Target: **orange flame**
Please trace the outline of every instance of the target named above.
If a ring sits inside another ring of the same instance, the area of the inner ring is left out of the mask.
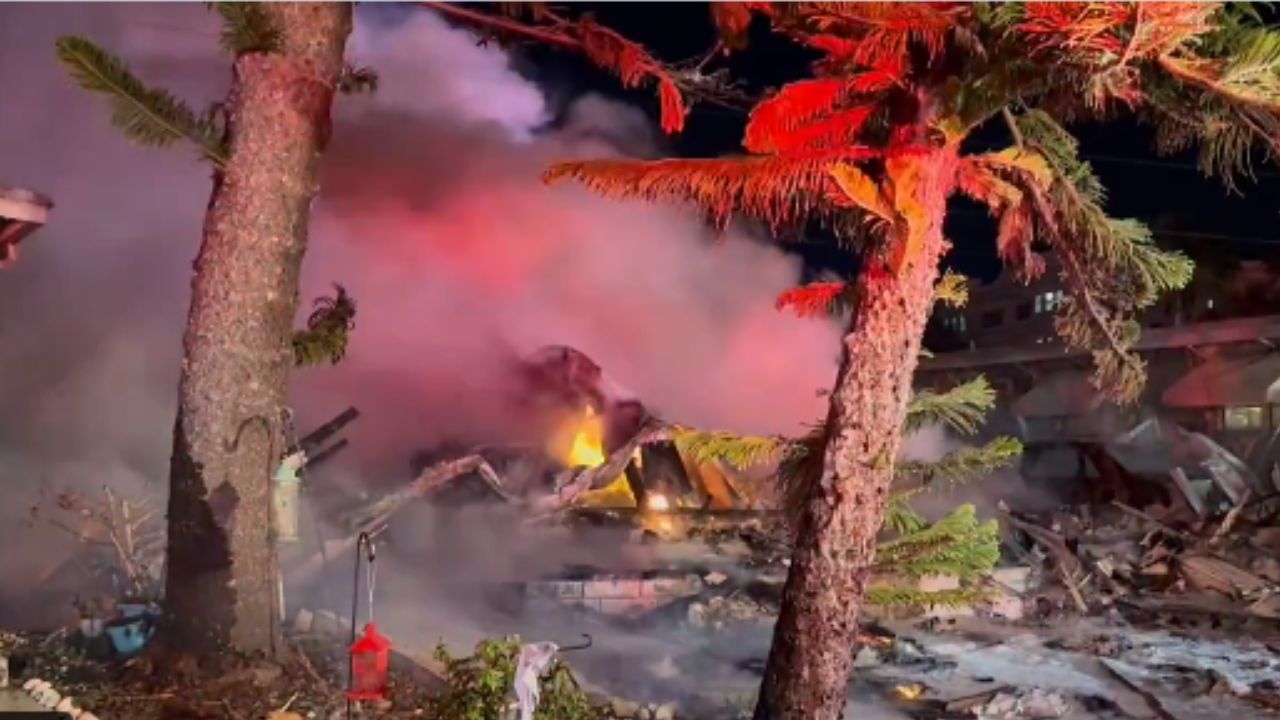
[[[575,467],[579,466],[594,467],[602,465],[606,459],[603,447],[603,424],[601,419],[591,408],[587,406],[584,418],[578,425],[569,448],[565,459],[569,465]]]

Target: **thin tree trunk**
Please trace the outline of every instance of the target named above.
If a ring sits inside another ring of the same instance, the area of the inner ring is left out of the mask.
[[[755,713],[755,720],[836,720],[843,715],[856,635],[858,614],[874,558],[877,535],[881,526],[924,330],[931,306],[940,257],[946,245],[941,231],[946,199],[954,184],[956,154],[952,148],[889,163],[887,169],[900,196],[898,210],[917,222],[907,264],[896,274],[877,267],[864,269],[857,281],[857,303],[845,337],[843,355],[831,401],[822,476],[810,487],[801,517],[781,609]],[[904,225],[892,235],[899,247],[912,232]]]
[[[279,635],[277,563],[272,514],[271,475],[286,444],[282,424],[293,357],[291,343],[311,203],[317,189],[318,161],[330,133],[330,111],[351,26],[351,6],[346,3],[264,3],[280,38],[274,51],[242,54],[236,61],[227,103],[229,158],[224,173],[215,180],[193,279],[171,465],[165,617],[161,638],[166,649],[204,656],[226,645],[243,651],[275,651]]]

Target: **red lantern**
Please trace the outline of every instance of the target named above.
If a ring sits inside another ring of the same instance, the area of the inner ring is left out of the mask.
[[[347,696],[349,700],[380,700],[384,698],[387,687],[389,660],[389,654],[392,644],[389,639],[378,632],[375,624],[371,622],[365,625],[362,636],[350,646],[349,652],[351,663],[351,681]]]

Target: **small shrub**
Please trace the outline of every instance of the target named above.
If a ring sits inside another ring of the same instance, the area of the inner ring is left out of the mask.
[[[450,690],[434,700],[431,706],[432,716],[438,720],[496,720],[506,717],[506,708],[514,701],[513,683],[521,644],[518,637],[510,637],[500,640],[484,640],[477,645],[472,656],[459,658],[452,656],[442,644],[437,646],[435,655],[445,666]],[[603,708],[593,704],[575,680],[568,666],[555,659],[540,679],[540,700],[534,720],[600,720],[605,714]]]

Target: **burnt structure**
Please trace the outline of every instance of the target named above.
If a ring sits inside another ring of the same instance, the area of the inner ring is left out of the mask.
[[[1213,493],[1233,502],[1246,488],[1256,496],[1277,491],[1273,478],[1280,451],[1280,316],[1274,315],[1146,329],[1135,347],[1148,366],[1148,380],[1143,397],[1132,407],[1116,407],[1097,394],[1090,383],[1091,369],[1089,354],[1069,351],[1055,342],[975,349],[941,354],[923,361],[916,377],[920,386],[947,387],[982,373],[998,391],[1001,413],[992,418],[991,431],[1019,436],[1026,446],[1021,473],[1030,481],[1096,480],[1092,491],[1140,503],[1147,498],[1124,498],[1126,494],[1141,493],[1139,478],[1155,479],[1184,488],[1214,486]]]
[[[516,391],[510,400],[513,410],[534,419],[530,423],[539,428],[537,442],[527,446],[487,446],[478,448],[450,442],[419,452],[410,464],[414,475],[438,463],[473,453],[481,455],[502,476],[507,489],[521,496],[550,490],[557,475],[574,463],[551,449],[554,435],[573,436],[587,422],[599,423],[598,450],[604,458],[626,447],[645,426],[655,421],[652,411],[635,394],[609,377],[599,365],[579,350],[566,346],[548,346],[518,360],[513,367]],[[620,476],[626,487],[617,499],[640,508],[650,507],[656,495],[672,507],[733,509],[750,506],[753,497],[740,473],[719,464],[701,464],[683,456],[673,442],[661,438],[642,443]],[[441,502],[473,502],[490,495],[478,479],[435,495]],[[584,498],[588,506],[602,499]],[[536,447],[545,440],[547,447]]]

